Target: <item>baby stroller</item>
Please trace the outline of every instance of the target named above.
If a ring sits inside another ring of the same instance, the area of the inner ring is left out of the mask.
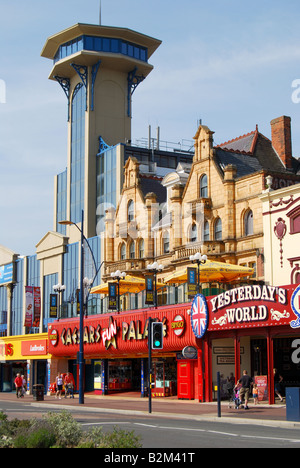
[[[240,407],[242,403],[239,396],[239,391],[241,387],[241,385],[237,384],[233,389],[230,397],[229,404],[229,408],[231,408],[233,404],[234,406],[234,408],[238,410]]]
[[[70,398],[73,398],[74,400],[74,387],[73,383],[69,383],[65,385],[65,398],[66,396],[66,399],[69,394]]]

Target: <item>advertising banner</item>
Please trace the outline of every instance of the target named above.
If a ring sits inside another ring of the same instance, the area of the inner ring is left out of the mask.
[[[145,277],[146,291],[146,297],[145,304],[150,305],[154,305],[154,293],[155,295],[154,286],[154,277],[153,275],[151,276],[147,276]]]
[[[49,314],[50,318],[57,318],[58,308],[58,298],[57,294],[50,294],[50,312]]]
[[[198,290],[197,269],[195,268],[189,268],[191,267],[187,268],[187,274],[188,294],[188,298],[189,300],[193,300],[196,295],[198,291],[196,290]]]
[[[33,326],[35,327],[39,327],[40,323],[41,309],[41,298],[40,287],[35,287],[33,288],[34,292],[34,317]]]
[[[25,295],[26,297],[25,302],[26,300],[25,307],[25,321],[24,326],[27,327],[32,327],[34,312],[34,300],[33,287],[26,286],[25,289]]]
[[[117,284],[115,283],[108,283],[109,295],[109,307],[108,305],[109,310],[117,310]]]

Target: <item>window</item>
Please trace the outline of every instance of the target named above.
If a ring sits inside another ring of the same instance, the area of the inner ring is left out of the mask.
[[[214,232],[214,236],[215,240],[222,240],[222,222],[220,218],[218,218],[215,223]]]
[[[130,245],[130,259],[135,259],[135,244],[133,240]]]
[[[207,175],[205,174],[201,177],[200,182],[200,198],[208,198],[208,182]]]
[[[204,239],[202,240],[207,241],[211,240],[210,239],[209,226],[209,222],[207,221],[205,221],[204,226]]]
[[[197,242],[197,225],[195,224],[193,224],[190,229],[190,242]]]
[[[126,258],[126,245],[124,242],[121,246],[120,252],[120,256],[121,260],[125,260]]]
[[[170,242],[169,233],[167,232],[165,232],[163,236],[163,252],[164,254],[169,253],[170,249]]]
[[[134,219],[134,202],[131,200],[130,199],[128,206],[128,222],[132,222]]]
[[[250,210],[246,212],[244,220],[244,228],[245,236],[248,236],[253,235],[253,212]]]
[[[139,245],[139,257],[140,259],[144,258],[144,240],[142,240],[144,239],[140,240]]]
[[[290,219],[290,234],[293,234],[300,233],[300,208],[299,206],[295,206],[297,207],[291,210],[291,211],[287,213],[287,217],[291,218]]]

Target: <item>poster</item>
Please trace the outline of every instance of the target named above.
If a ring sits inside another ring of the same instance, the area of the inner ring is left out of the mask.
[[[256,376],[255,378],[255,382],[257,386],[258,390],[258,400],[261,401],[267,401],[268,399],[268,381],[267,376]]]

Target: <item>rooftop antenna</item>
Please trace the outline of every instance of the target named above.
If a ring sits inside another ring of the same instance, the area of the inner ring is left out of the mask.
[[[99,24],[101,27],[102,23],[102,1],[100,0],[99,16]]]

